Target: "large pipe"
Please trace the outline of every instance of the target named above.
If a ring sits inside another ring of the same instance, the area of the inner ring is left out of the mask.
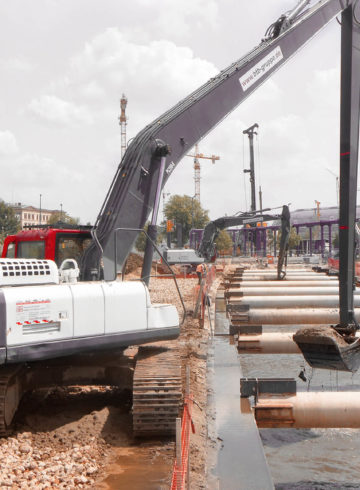
[[[299,354],[301,352],[297,344],[293,340],[293,333],[286,332],[282,333],[276,332],[267,332],[257,335],[244,335],[240,334],[238,338],[238,351],[244,353],[273,354]]]
[[[283,281],[289,280],[294,281],[317,281],[320,279],[323,281],[336,281],[339,279],[335,276],[321,276],[317,274],[310,274],[306,275],[290,275],[287,280],[287,275]],[[240,282],[244,280],[249,281],[272,281],[277,280],[277,276],[274,274],[259,274],[257,275],[247,276],[243,276],[238,278]]]
[[[237,289],[230,289],[225,292],[225,296],[228,298],[233,297],[242,297],[246,298],[248,296],[291,296],[296,295],[300,296],[317,295],[339,295],[339,287],[273,287],[275,288],[267,287],[242,287]],[[357,295],[360,294],[360,289],[356,289],[353,293]]]
[[[298,392],[297,394],[283,395],[260,395],[255,406],[255,416],[258,427],[265,428],[360,428],[360,392]]]
[[[339,307],[339,299],[338,295],[328,295],[318,296],[313,295],[309,296],[248,296],[231,300],[231,305],[242,305],[250,308],[251,309],[276,308],[335,308]],[[356,295],[354,298],[354,307],[360,307],[360,296]]]
[[[332,309],[320,308],[322,309],[303,308],[299,309],[290,308],[286,309],[258,309],[251,310],[241,313],[231,313],[231,323],[245,325],[251,324],[258,325],[301,325],[330,324],[334,325],[339,323],[339,309],[334,308]],[[356,319],[359,323],[360,319],[360,309],[354,309]]]
[[[338,281],[329,281],[325,280],[311,281],[289,281],[283,280],[281,281],[250,281],[234,282],[230,282],[232,288],[237,286],[242,288],[249,287],[262,287],[266,288],[279,287],[338,287]]]
[[[265,275],[276,274],[276,271],[272,269],[272,270],[257,269],[254,269],[250,270],[246,270],[242,273],[239,275],[248,276],[261,274]],[[294,270],[287,270],[287,274],[285,275],[311,275],[322,276],[326,276],[326,274],[324,273],[317,273],[313,271],[309,270],[298,269]]]

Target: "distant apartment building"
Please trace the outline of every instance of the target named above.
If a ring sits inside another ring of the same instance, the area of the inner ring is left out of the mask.
[[[14,211],[15,215],[20,223],[21,229],[24,229],[25,227],[37,225],[47,225],[52,215],[56,213],[60,213],[60,210],[54,210],[42,209],[32,206],[27,206],[20,203],[8,204]]]

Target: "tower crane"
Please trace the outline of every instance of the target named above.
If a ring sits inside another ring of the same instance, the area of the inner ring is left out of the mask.
[[[195,198],[200,204],[200,168],[201,170],[199,158],[200,159],[207,159],[212,160],[212,163],[215,164],[215,161],[220,159],[220,156],[210,155],[212,156],[204,155],[203,153],[199,153],[198,144],[196,144],[195,147],[195,153],[186,155],[194,158],[194,171],[195,193]]]
[[[123,94],[121,99],[120,100],[120,106],[121,112],[119,118],[119,122],[121,129],[121,159],[122,159],[126,149],[126,131],[127,119],[126,113],[127,99],[125,95]]]

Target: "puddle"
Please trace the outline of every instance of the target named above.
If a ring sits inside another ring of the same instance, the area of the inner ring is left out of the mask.
[[[126,448],[119,448],[117,451],[116,461],[107,468],[108,477],[98,486],[98,490],[117,490],[121,489],[142,490],[168,490],[172,471],[172,461],[173,449],[171,446],[164,448],[167,454],[162,454],[157,449],[153,446]]]

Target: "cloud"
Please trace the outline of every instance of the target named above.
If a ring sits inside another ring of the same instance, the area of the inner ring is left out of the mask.
[[[7,130],[3,131],[0,131],[0,154],[5,155],[11,155],[15,154],[19,151],[16,139],[13,133]]]
[[[29,103],[28,108],[29,112],[34,116],[38,118],[41,122],[57,126],[72,126],[82,124],[91,124],[93,121],[92,117],[87,109],[53,95],[43,95],[37,99],[34,99]]]
[[[5,71],[9,70],[16,71],[25,72],[29,71],[33,69],[35,65],[28,60],[22,58],[18,58],[14,57],[15,58],[7,59],[0,59],[0,66],[1,70],[5,70]]]
[[[213,0],[184,0],[177,2],[166,0],[157,0],[155,9],[153,0],[134,0],[137,10],[145,11],[148,25],[146,34],[141,24],[136,27],[135,32],[132,27],[128,32],[132,39],[144,39],[152,33],[156,33],[156,37],[160,39],[165,37],[174,41],[179,41],[183,43],[184,39],[192,35],[195,30],[197,32],[208,33],[217,26],[219,17],[219,6],[217,1]]]
[[[203,83],[219,71],[211,62],[195,57],[191,49],[186,47],[180,47],[170,41],[165,40],[155,41],[144,44],[132,42],[116,28],[109,28],[104,32],[98,35],[90,42],[86,44],[82,52],[72,58],[70,71],[64,84],[68,90],[72,90],[80,97],[86,98],[89,104],[92,96],[94,104],[101,103],[101,110],[105,99],[108,104],[115,103],[108,94],[120,94],[125,91],[131,105],[132,119],[141,114],[141,125],[146,117],[157,117],[163,111]],[[156,99],[161,103],[154,104]]]

